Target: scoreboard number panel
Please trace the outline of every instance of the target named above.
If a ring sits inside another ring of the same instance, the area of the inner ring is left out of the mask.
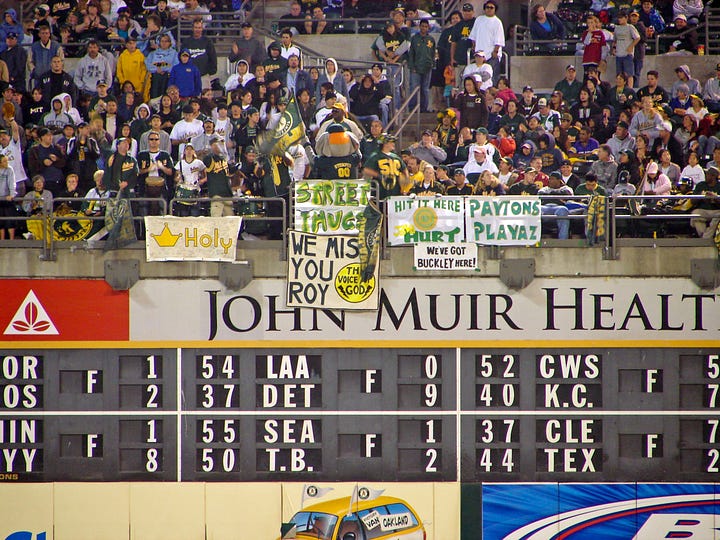
[[[647,481],[712,482],[720,480],[720,349],[523,348],[519,342],[517,348],[401,348],[319,349],[284,347],[266,348],[9,349],[0,351],[0,479],[21,482],[84,481],[324,481],[601,482]]]

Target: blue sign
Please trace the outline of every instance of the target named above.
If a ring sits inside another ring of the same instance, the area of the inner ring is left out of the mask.
[[[712,484],[485,484],[482,489],[483,539],[524,540],[652,540],[680,538],[690,538],[694,540],[714,540],[720,538],[720,496],[720,485]]]

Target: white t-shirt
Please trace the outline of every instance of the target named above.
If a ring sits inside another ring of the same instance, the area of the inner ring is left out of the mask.
[[[475,22],[471,31],[469,37],[474,43],[474,51],[484,51],[486,60],[490,60],[495,46],[499,46],[498,56],[502,54],[502,49],[505,45],[505,35],[502,21],[497,16],[489,17],[483,15],[476,18]]]
[[[198,119],[195,119],[190,122],[183,120],[181,120],[174,125],[170,135],[171,141],[176,140],[181,140],[178,151],[180,156],[183,156],[186,141],[187,141],[204,132],[203,122]]]
[[[703,169],[700,165],[692,166],[688,165],[681,171],[681,177],[686,177],[691,178],[693,182],[693,186],[697,186],[700,182],[705,181],[705,173]]]
[[[181,172],[180,179],[180,184],[191,186],[200,187],[199,181],[202,176],[202,173],[206,168],[205,164],[200,160],[196,158],[192,162],[188,163],[183,157],[175,166],[175,170],[180,171]]]
[[[22,162],[22,151],[20,143],[15,141],[11,138],[10,142],[7,147],[0,147],[0,155],[7,156],[9,165],[14,172],[16,182],[24,181],[28,178]]]

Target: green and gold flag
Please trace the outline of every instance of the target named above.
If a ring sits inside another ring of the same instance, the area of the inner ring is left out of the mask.
[[[289,147],[301,141],[305,136],[305,127],[300,115],[295,96],[291,94],[288,100],[286,109],[282,114],[277,126],[262,139],[259,150],[261,154],[272,155],[283,155]]]
[[[383,215],[376,206],[374,200],[368,200],[368,203],[358,223],[360,250],[360,256],[359,260],[362,282],[367,282],[373,277],[378,260],[381,235],[382,231]]]

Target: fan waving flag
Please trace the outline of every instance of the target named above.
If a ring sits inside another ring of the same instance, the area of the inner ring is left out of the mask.
[[[259,146],[260,154],[280,155],[284,154],[289,147],[299,142],[305,137],[305,127],[300,115],[296,100],[294,95],[290,94],[289,98],[287,98],[287,105],[285,110],[282,114],[276,128],[264,137]]]

